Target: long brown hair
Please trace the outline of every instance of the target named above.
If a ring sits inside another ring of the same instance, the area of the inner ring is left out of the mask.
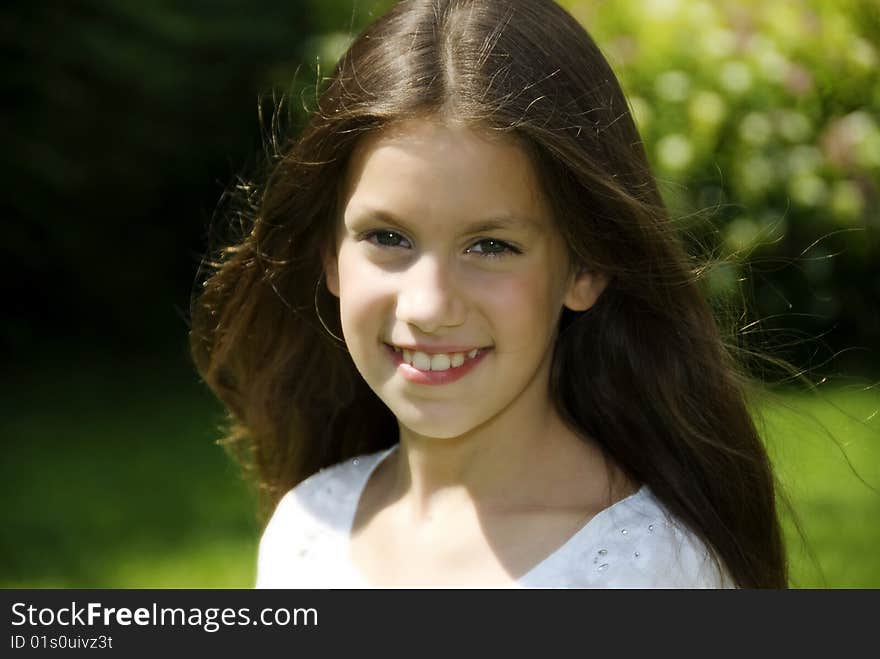
[[[332,243],[340,187],[351,152],[361,137],[396,120],[435,114],[516,139],[526,146],[574,262],[609,274],[610,282],[597,304],[582,314],[564,309],[553,359],[549,393],[564,421],[597,440],[634,480],[647,484],[658,498],[711,548],[740,587],[786,587],[787,571],[771,466],[745,403],[746,384],[698,283],[697,264],[685,251],[664,206],[623,93],[607,62],[581,25],[551,0],[406,0],[368,27],[343,55],[318,98],[317,107],[295,140],[280,152],[262,186],[247,195],[248,204],[234,214],[244,231],[219,252],[192,306],[191,348],[200,374],[232,414],[226,441],[256,473],[268,509],[291,487],[320,468],[397,442],[397,419],[363,381],[344,346],[327,334],[321,318],[340,336],[338,303],[321,285],[321,251]]]

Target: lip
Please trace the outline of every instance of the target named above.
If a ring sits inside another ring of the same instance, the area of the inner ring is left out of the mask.
[[[485,349],[478,346],[471,346],[467,347],[447,345],[422,346],[410,344],[385,344],[414,352],[419,351],[430,355],[443,353],[445,354],[462,353],[466,354],[474,349]]]
[[[416,384],[431,385],[438,385],[449,384],[462,378],[475,368],[492,349],[483,347],[473,359],[466,359],[461,366],[441,371],[421,371],[404,362],[402,355],[397,353],[389,344],[383,344],[387,354],[405,379]]]

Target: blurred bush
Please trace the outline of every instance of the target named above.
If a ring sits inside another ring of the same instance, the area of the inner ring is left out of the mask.
[[[748,331],[758,333],[763,343],[782,330],[775,342],[783,355],[815,368],[834,351],[856,347],[856,360],[833,360],[829,368],[861,369],[868,363],[878,364],[880,340],[880,5],[873,0],[795,0],[769,3],[756,0],[616,0],[612,3],[589,0],[562,0],[563,4],[593,35],[620,78],[671,209],[694,246],[731,261],[708,272],[707,287],[721,305],[729,297],[746,295],[758,320]],[[825,336],[826,349],[803,337]]]

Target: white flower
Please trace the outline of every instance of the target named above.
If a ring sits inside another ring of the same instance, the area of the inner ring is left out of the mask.
[[[712,91],[700,91],[692,97],[689,107],[689,115],[692,122],[706,126],[714,126],[720,123],[724,118],[727,112],[726,103],[721,95]]]
[[[794,110],[781,110],[776,116],[776,127],[779,133],[788,141],[794,143],[802,142],[808,138],[812,130],[812,125],[808,118],[803,114]]]
[[[672,102],[678,102],[683,101],[687,98],[690,88],[690,79],[686,73],[676,70],[671,70],[665,72],[658,77],[655,83],[655,89],[657,94],[661,99]]]
[[[752,83],[752,76],[751,72],[746,64],[740,61],[732,61],[723,65],[719,73],[719,77],[721,85],[730,92],[736,94],[742,94],[750,88]]]
[[[860,219],[864,209],[865,203],[864,197],[858,185],[852,181],[848,180],[840,180],[835,183],[832,188],[830,203],[831,210],[839,220],[846,221],[852,221]]]
[[[825,181],[817,175],[810,173],[804,173],[793,178],[789,184],[789,193],[793,201],[801,206],[814,207],[822,203],[827,198],[827,185]]]
[[[647,0],[644,5],[644,9],[646,13],[656,18],[668,18],[678,13],[681,8],[680,0]]]
[[[762,113],[756,112],[749,112],[741,121],[739,127],[739,135],[742,140],[750,144],[759,146],[767,143],[773,135],[773,127],[771,122],[767,116]]]
[[[786,161],[786,167],[789,175],[811,174],[816,172],[823,165],[823,157],[821,152],[816,147],[809,145],[799,145],[789,150]]]
[[[867,71],[874,69],[878,66],[878,56],[874,47],[865,39],[858,37],[853,40],[850,48],[847,49],[846,52],[851,62],[863,69]]]
[[[760,228],[754,220],[746,217],[739,217],[730,222],[725,229],[725,242],[735,251],[747,250],[754,245],[761,233]]]
[[[688,138],[678,133],[665,136],[659,140],[656,147],[657,157],[660,163],[666,170],[673,171],[678,171],[686,169],[692,162],[694,155],[694,149],[692,144]]]
[[[700,52],[717,59],[725,58],[729,56],[734,52],[736,44],[736,38],[733,32],[722,28],[711,28],[701,34],[700,40],[701,44]]]
[[[775,184],[776,175],[774,167],[771,161],[766,157],[759,155],[753,155],[740,162],[737,172],[740,184],[744,191],[753,195],[757,195],[765,191]]]

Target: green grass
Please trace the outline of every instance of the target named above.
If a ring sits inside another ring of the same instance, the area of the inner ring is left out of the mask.
[[[790,516],[783,516],[791,564],[792,585],[796,587],[880,588],[880,436],[880,389],[868,390],[855,386],[824,389],[817,395],[785,393],[779,403],[767,403],[763,411],[765,437],[780,480],[793,505],[803,533],[799,535]]]
[[[253,583],[258,532],[252,496],[239,477],[237,469],[215,441],[222,412],[192,374],[180,368],[139,365],[134,378],[128,365],[99,365],[17,378],[15,389],[3,392],[4,411],[2,425],[5,453],[0,473],[4,486],[0,504],[5,514],[0,552],[0,587],[158,588],[212,587],[250,587]]]
[[[214,443],[222,411],[185,366],[91,364],[84,358],[78,367],[41,369],[11,377],[2,390],[4,455],[0,472],[3,485],[0,506],[4,512],[0,559],[0,587],[127,588],[252,587],[258,535],[253,498],[223,450]],[[781,397],[786,406],[766,406],[766,431],[770,452],[802,524],[805,538],[816,559],[812,562],[788,517],[784,520],[792,563],[792,582],[795,587],[880,587],[880,495],[862,483],[852,469],[877,489],[880,483],[880,393],[839,388],[825,392],[823,399],[794,393]],[[851,468],[836,444],[844,446]]]

